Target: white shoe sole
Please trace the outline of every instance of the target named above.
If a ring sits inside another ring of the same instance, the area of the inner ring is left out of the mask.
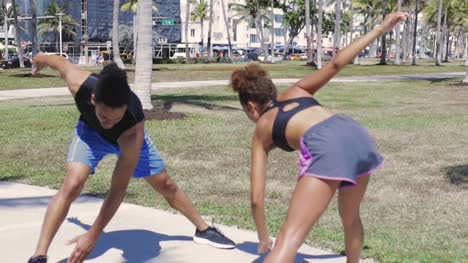
[[[202,238],[201,238],[194,236],[193,239],[194,242],[198,244],[207,245],[209,245],[216,248],[227,249],[235,248],[235,245],[225,245],[213,242],[209,240]]]

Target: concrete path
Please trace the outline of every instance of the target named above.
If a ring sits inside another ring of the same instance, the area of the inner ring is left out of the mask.
[[[426,80],[435,81],[464,76],[466,72],[454,72],[452,73],[435,73],[415,75],[396,75],[374,76],[337,77],[333,78],[330,82],[336,82],[340,83],[353,82],[399,81],[420,80]],[[50,88],[32,89],[14,90],[0,91],[0,101],[7,100],[25,98],[31,98],[69,95],[68,89],[64,87],[59,88]],[[206,81],[195,81],[173,82],[163,82],[153,83],[152,86],[154,92],[163,89],[188,88],[203,87],[229,85],[229,80],[208,80]],[[285,84],[292,84],[301,79],[292,78],[290,79],[273,79],[274,83],[278,85]]]
[[[256,254],[257,238],[255,232],[247,231],[232,227],[217,225],[220,230],[237,243],[237,248],[229,250],[216,249],[209,246],[196,244],[192,240],[194,229],[193,225],[183,216],[150,208],[124,203],[111,221],[98,241],[95,250],[86,262],[113,263],[127,262],[132,263],[148,262],[173,263],[228,263],[261,262],[263,258]],[[0,238],[1,262],[16,263],[25,263],[30,255],[34,251],[45,211],[49,201],[56,191],[46,188],[6,182],[0,182]],[[65,243],[76,236],[84,233],[94,221],[102,203],[102,199],[86,196],[82,196],[74,202],[64,223],[58,232],[50,247],[49,262],[53,263],[58,262],[65,263],[75,246],[67,246]],[[338,254],[309,247],[304,245],[300,249],[296,262],[346,263],[346,259]]]

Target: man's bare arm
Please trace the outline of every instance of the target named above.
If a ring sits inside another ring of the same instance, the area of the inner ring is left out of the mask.
[[[88,78],[91,73],[87,71],[81,70],[78,66],[73,64],[67,59],[61,56],[51,55],[46,55],[43,53],[39,53],[32,59],[33,69],[33,75],[37,73],[41,70],[46,66],[58,71],[63,79],[64,79],[72,95],[75,96],[83,82]]]

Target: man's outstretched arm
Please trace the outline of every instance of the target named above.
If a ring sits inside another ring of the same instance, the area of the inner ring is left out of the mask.
[[[33,66],[33,70],[32,74],[35,75],[46,66],[58,71],[63,79],[64,79],[72,95],[75,96],[81,86],[91,73],[87,71],[81,70],[77,65],[73,64],[67,59],[61,56],[51,55],[45,55],[44,53],[40,52],[33,58],[32,62]]]

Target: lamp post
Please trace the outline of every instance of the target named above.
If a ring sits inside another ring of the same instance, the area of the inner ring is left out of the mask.
[[[62,56],[62,16],[66,15],[65,14],[61,12],[62,13],[57,13],[54,15],[58,16],[59,20],[59,38],[60,52],[60,56]]]

